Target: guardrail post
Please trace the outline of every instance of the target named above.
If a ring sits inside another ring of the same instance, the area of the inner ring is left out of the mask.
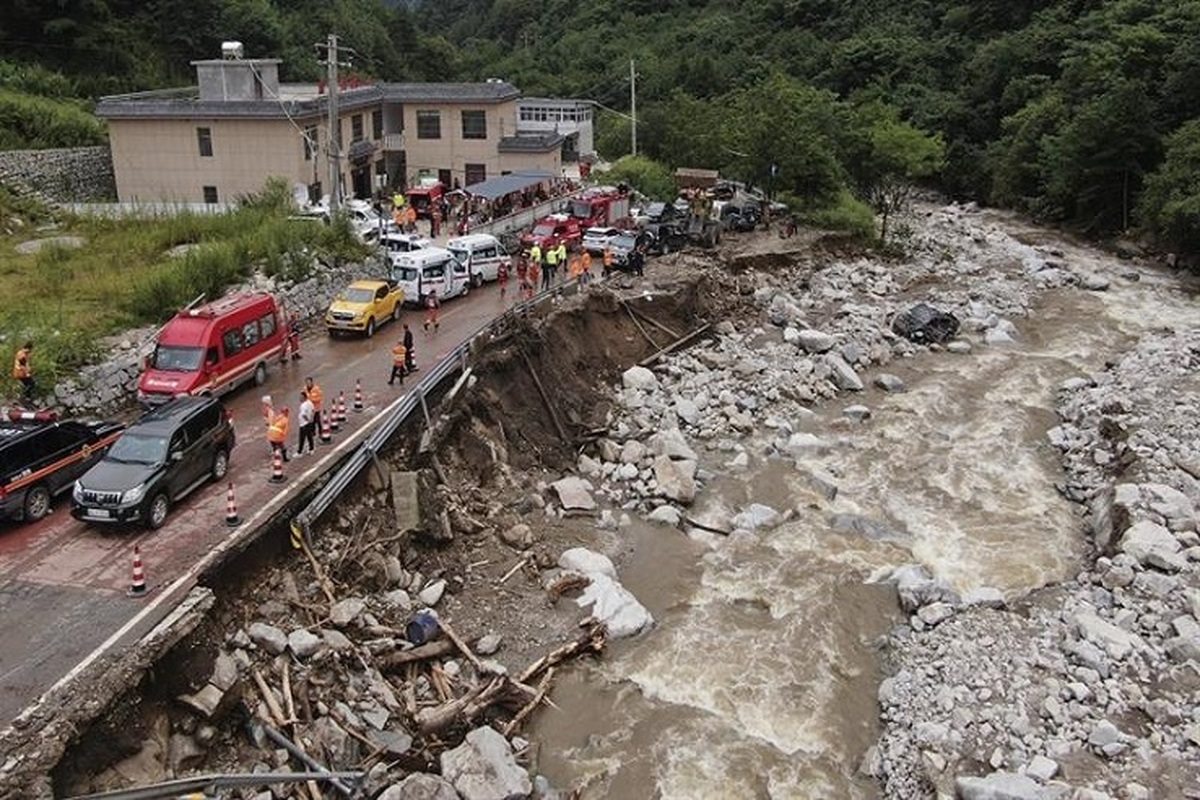
[[[427,428],[432,428],[432,424],[426,400],[425,392],[419,388],[417,390],[418,398],[420,403]]]

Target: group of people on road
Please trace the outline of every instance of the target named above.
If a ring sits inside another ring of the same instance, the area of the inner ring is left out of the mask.
[[[518,279],[519,299],[530,299],[540,289],[544,291],[552,288],[560,283],[560,269],[564,272],[562,280],[578,280],[581,286],[588,286],[593,280],[593,257],[586,249],[576,244],[569,247],[565,241],[560,241],[556,244],[542,248],[537,242],[526,251],[519,251],[513,255],[513,267]],[[602,258],[603,274],[607,275],[614,263],[612,248],[606,247]],[[499,276],[502,298],[505,297],[508,271],[505,267],[503,276]]]
[[[295,455],[299,457],[308,453],[315,451],[316,433],[321,424],[324,397],[322,389],[311,375],[305,378],[305,387],[300,393],[300,403],[297,416],[298,432],[298,440]],[[272,456],[278,454],[282,462],[289,462],[287,441],[290,427],[290,408],[286,406],[275,408],[270,394],[262,396],[262,412],[267,428],[267,438]]]

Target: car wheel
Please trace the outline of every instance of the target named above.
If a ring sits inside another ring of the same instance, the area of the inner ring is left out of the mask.
[[[671,250],[671,246],[668,242],[664,240],[661,244],[659,249],[660,255],[665,256],[670,254]]]
[[[401,304],[397,302],[395,306],[394,306],[391,318],[394,322],[398,322],[401,316]]]
[[[23,505],[23,516],[26,521],[33,522],[40,520],[49,513],[51,506],[51,496],[49,491],[45,486],[37,485],[27,490]]]
[[[481,273],[476,273],[471,276],[471,287],[479,289],[482,285],[483,281]]]
[[[147,526],[151,529],[157,530],[164,524],[168,515],[170,508],[170,500],[165,492],[161,491],[152,496],[148,504],[145,518]]]
[[[365,330],[365,334],[367,338],[373,337],[375,332],[375,321],[373,317],[368,319],[367,324]]]
[[[265,363],[261,363],[256,366],[254,377],[254,382],[256,386],[261,386],[265,384],[267,379],[267,369]]]
[[[214,481],[220,481],[227,475],[229,463],[228,453],[223,449],[219,449],[214,456],[211,472],[212,477]]]
[[[459,296],[465,297],[468,295],[471,285],[470,281],[463,283],[461,292]]]

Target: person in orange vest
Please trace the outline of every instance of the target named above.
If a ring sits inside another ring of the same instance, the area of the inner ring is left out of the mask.
[[[431,238],[436,239],[440,234],[442,219],[442,215],[440,210],[435,203],[430,212],[430,228]]]
[[[580,258],[581,264],[581,285],[587,285],[591,280],[592,276],[591,272],[592,262],[592,257],[588,251],[584,249]]]
[[[413,203],[407,203],[405,211],[405,232],[410,233],[415,233],[417,216],[416,211],[412,204]]]
[[[582,259],[579,253],[573,253],[569,260],[568,273],[570,280],[579,280],[582,284],[582,275],[583,271],[582,264]]]
[[[321,416],[323,404],[323,391],[311,375],[305,378],[305,388],[309,401],[313,404],[314,410],[314,425],[315,429],[319,430],[321,425]]]
[[[15,355],[12,376],[22,384],[22,400],[27,403],[33,401],[35,386],[31,361],[32,341],[26,341],[23,347],[18,349]]]
[[[440,303],[435,289],[431,289],[425,299],[426,315],[424,322],[424,329],[427,333],[432,325],[434,333],[438,331],[440,325],[438,316],[439,314]]]
[[[613,260],[614,258],[612,249],[610,245],[606,245],[603,252],[603,263],[602,276],[607,277],[613,265]]]
[[[283,462],[289,462],[286,443],[289,425],[289,409],[285,406],[272,419],[267,432],[267,437],[273,453],[278,452],[281,456]]]
[[[403,385],[406,368],[407,354],[407,349],[404,344],[403,339],[399,339],[392,349],[392,367],[388,383],[389,385],[393,385],[397,377],[402,387]]]

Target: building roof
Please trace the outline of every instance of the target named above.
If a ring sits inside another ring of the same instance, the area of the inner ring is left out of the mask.
[[[489,200],[493,200],[553,179],[554,175],[548,172],[530,170],[503,175],[492,178],[467,186],[465,190],[468,194]]]
[[[419,102],[464,104],[465,103],[497,103],[518,98],[521,92],[510,83],[498,80],[491,80],[481,83],[385,83],[380,85],[385,100],[394,102],[415,103]]]
[[[502,138],[498,145],[498,151],[502,153],[537,153],[548,152],[561,146],[566,137],[556,132],[546,131],[547,132],[530,133]]]
[[[280,97],[247,101],[201,100],[196,87],[101,97],[95,109],[96,116],[107,119],[194,118],[248,118],[252,119],[315,118],[324,114],[328,101],[328,94],[306,95],[286,85],[280,87]],[[372,86],[344,90],[339,93],[339,109],[344,112],[383,101],[404,103],[489,104],[504,102],[519,97],[521,92],[516,87],[504,81],[490,81],[483,83],[384,83]]]

